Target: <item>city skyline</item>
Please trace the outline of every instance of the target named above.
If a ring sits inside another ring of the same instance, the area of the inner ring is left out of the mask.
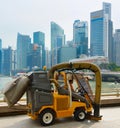
[[[33,38],[33,32],[38,31],[45,33],[45,39],[46,46],[50,46],[50,22],[53,21],[60,25],[64,30],[66,36],[66,40],[72,40],[73,38],[73,31],[72,31],[74,20],[78,19],[82,21],[87,21],[89,29],[90,29],[90,23],[89,25],[90,19],[90,12],[92,12],[96,10],[101,10],[103,2],[107,2],[111,3],[111,8],[112,16],[111,18],[113,22],[113,26],[114,30],[120,28],[119,20],[120,20],[117,15],[119,14],[119,1],[105,0],[106,1],[99,0],[101,1],[95,0],[91,0],[93,1],[89,4],[90,3],[86,0],[82,1],[82,2],[78,0],[74,1],[73,0],[69,1],[68,0],[64,1],[65,0],[57,1],[53,0],[50,2],[47,0],[41,1],[43,0],[37,0],[34,2],[33,0],[25,1],[22,0],[18,2],[18,1],[13,0],[9,1],[4,0],[6,1],[2,1],[0,6],[1,8],[0,15],[1,13],[0,32],[0,37],[2,40],[2,47],[4,48],[10,46],[14,48],[15,50],[16,46],[17,38],[17,33],[19,32],[26,35],[30,35],[31,38]]]

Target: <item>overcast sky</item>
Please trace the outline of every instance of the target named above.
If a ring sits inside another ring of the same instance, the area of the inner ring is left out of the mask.
[[[0,37],[2,40],[2,44],[3,48],[8,47],[8,45],[13,47],[15,50],[16,46],[17,34],[18,32],[22,34],[29,35],[30,35],[31,39],[33,39],[33,32],[40,31],[45,33],[45,36],[46,46],[50,46],[50,22],[53,21],[60,25],[64,30],[66,36],[66,40],[72,40],[72,34],[73,24],[74,20],[78,19],[82,21],[90,21],[90,12],[91,12],[102,9],[102,4],[103,2],[107,2],[111,3],[112,7],[112,12],[111,10],[113,25],[114,29],[120,28],[120,0],[70,0],[0,0]]]

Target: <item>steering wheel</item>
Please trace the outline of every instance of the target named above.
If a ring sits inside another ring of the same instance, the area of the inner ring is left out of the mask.
[[[79,92],[80,91],[80,87],[77,87],[75,90],[75,92]]]
[[[80,93],[79,94],[84,96],[85,93],[84,90],[79,87],[78,86],[75,90],[76,93]]]

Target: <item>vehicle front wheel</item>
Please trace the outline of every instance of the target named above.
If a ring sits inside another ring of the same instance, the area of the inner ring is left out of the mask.
[[[82,109],[77,109],[76,111],[75,109],[74,116],[75,120],[78,121],[84,121],[86,117],[86,114],[84,110]]]
[[[41,125],[46,126],[53,124],[55,120],[55,112],[54,111],[50,109],[45,109],[47,110],[44,110],[41,112],[39,118],[40,116],[40,121]]]

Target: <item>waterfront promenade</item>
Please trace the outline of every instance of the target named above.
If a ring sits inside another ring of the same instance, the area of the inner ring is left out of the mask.
[[[53,125],[46,128],[119,128],[120,126],[120,90],[118,90],[119,88],[118,89],[111,93],[110,95],[106,94],[101,97],[101,106],[100,113],[103,117],[101,121],[96,122],[96,121],[85,120],[84,122],[75,122],[73,118],[69,118],[56,120],[56,123]],[[23,101],[19,101],[14,107],[9,109],[7,106],[7,103],[2,101],[1,103],[0,101],[0,127],[3,128],[37,128],[42,127],[39,122],[40,121],[34,121],[29,118],[26,113],[27,113],[26,102],[25,100],[21,100]]]
[[[101,115],[103,116],[101,121],[96,121],[98,122],[94,121],[86,120],[82,122],[77,122],[72,118],[68,118],[56,120],[55,124],[51,126],[45,127],[41,126],[39,122],[39,120],[35,121],[30,119],[27,115],[22,115],[10,116],[0,117],[0,128],[120,128],[120,107],[104,107],[106,108],[101,108]]]
[[[118,97],[115,95],[113,96],[102,96],[101,98],[101,102],[100,115],[102,115],[103,116],[101,121],[97,121],[88,120],[86,119],[85,121],[81,122],[76,122],[74,119],[74,118],[57,119],[54,125],[46,127],[47,128],[119,128],[120,126],[120,97]],[[20,101],[19,100],[18,104],[14,105],[16,106],[8,110],[7,103],[5,102],[0,102],[0,128],[42,128],[44,127],[40,125],[39,120],[33,121],[35,120],[30,119],[28,115],[27,117],[26,101],[24,100]],[[108,107],[105,107],[106,106]],[[113,107],[110,107],[111,106]]]
[[[10,108],[8,108],[8,106],[6,102],[2,101],[0,101],[0,116],[4,116],[15,115],[27,114],[27,110],[26,101],[27,100],[23,99],[21,100],[14,106]],[[113,95],[109,96],[102,96],[101,99],[101,107],[110,107],[113,106],[111,107],[116,106],[120,106],[120,96],[117,97],[116,95]]]

